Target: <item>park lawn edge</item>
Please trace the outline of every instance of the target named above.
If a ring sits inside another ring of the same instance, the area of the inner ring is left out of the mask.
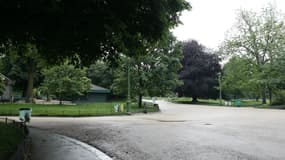
[[[131,115],[125,110],[122,112],[115,112],[113,106],[115,104],[119,104],[117,103],[97,103],[95,104],[90,104],[68,105],[54,105],[32,104],[0,104],[0,116],[18,116],[19,114],[18,112],[19,108],[32,108],[32,116],[39,117],[92,117],[97,116],[95,117],[106,116],[118,116]],[[133,104],[131,108],[131,113],[143,113],[144,109],[145,108],[138,108],[136,104]],[[148,106],[147,108],[149,113],[153,112],[157,112],[159,111],[159,107],[154,107]]]
[[[176,98],[173,98],[168,100],[170,102],[178,104],[183,104],[200,105],[205,105],[219,107],[251,107],[261,109],[285,109],[285,105],[275,105],[265,104],[261,104],[261,102],[256,103],[256,102],[245,100],[240,100],[244,103],[245,102],[247,102],[251,104],[246,104],[246,103],[241,106],[237,106],[231,105],[232,106],[221,105],[219,104],[219,100],[216,100],[198,99],[198,103],[193,103],[190,97],[188,100],[180,100]],[[224,105],[224,100],[222,100],[222,101]],[[185,99],[185,97],[182,98]],[[254,102],[253,103],[253,104],[250,103]]]

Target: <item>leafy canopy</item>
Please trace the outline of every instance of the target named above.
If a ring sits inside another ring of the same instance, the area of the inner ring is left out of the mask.
[[[115,70],[115,78],[113,83],[112,88],[115,94],[122,95],[127,95],[127,73],[128,63],[130,60],[131,90],[132,96],[166,96],[172,94],[177,86],[178,86],[182,83],[179,80],[178,72],[181,68],[181,62],[182,55],[181,44],[176,41],[175,38],[170,35],[168,39],[157,44],[151,47],[149,45],[145,45],[145,50],[141,51],[146,53],[130,59],[124,56],[121,57],[121,66]]]
[[[85,93],[90,89],[91,81],[90,79],[86,77],[86,71],[83,69],[75,68],[74,66],[65,64],[60,66],[56,66],[46,70],[44,70],[43,74],[45,78],[43,84],[42,82],[41,90],[47,94],[51,94],[55,95],[61,100],[64,98],[69,98],[77,95],[81,95]]]
[[[131,54],[137,54],[125,50],[141,44],[141,38],[149,42],[154,42],[164,37],[170,30],[179,23],[179,17],[182,11],[191,7],[185,0],[125,0],[123,1],[113,0],[30,0],[26,1],[12,0],[0,0],[0,18],[3,22],[0,26],[0,43],[11,43],[16,44],[29,42],[37,45],[41,53],[48,57],[50,61],[62,60],[65,56],[70,57],[79,56],[83,62],[88,63],[99,57],[104,57],[113,61],[120,52]]]
[[[232,30],[228,34],[226,39],[221,47],[221,51],[226,55],[233,56],[238,56],[251,64],[256,70],[252,75],[252,77],[255,81],[255,85],[253,85],[253,88],[260,89],[261,95],[262,95],[263,103],[266,103],[266,94],[269,93],[269,98],[271,101],[273,90],[278,89],[278,85],[282,80],[278,77],[282,77],[282,74],[278,73],[278,66],[280,59],[284,54],[285,50],[285,23],[284,19],[285,15],[277,10],[273,5],[269,4],[269,5],[261,10],[261,12],[256,12],[245,10],[241,10],[238,14],[237,21]],[[255,88],[256,84],[260,86]],[[242,76],[245,77],[246,75]]]
[[[209,50],[207,50],[204,46],[200,44],[196,41],[192,40],[193,41],[187,41],[183,43],[183,53],[184,57],[182,61],[183,68],[180,72],[180,79],[185,83],[180,87],[178,88],[178,92],[179,96],[190,96],[193,98],[193,102],[197,102],[197,98],[216,98],[218,93],[216,88],[215,88],[218,84],[218,76],[217,74],[221,71],[221,67],[219,63],[219,59],[218,55],[213,53]]]

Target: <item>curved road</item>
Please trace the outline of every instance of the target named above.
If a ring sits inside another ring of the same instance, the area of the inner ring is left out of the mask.
[[[33,117],[31,126],[49,130],[75,138],[94,146],[102,150],[115,159],[130,160],[285,160],[285,110],[280,110],[245,108],[221,107],[175,104],[163,101],[158,101],[162,112],[151,114],[143,115],[108,117],[61,118],[39,118]]]

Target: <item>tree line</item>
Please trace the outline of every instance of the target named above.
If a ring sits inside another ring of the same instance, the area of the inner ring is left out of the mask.
[[[5,0],[0,0],[0,17],[4,23],[0,27],[0,44],[2,67],[5,74],[13,77],[20,83],[24,83],[20,87],[26,91],[22,94],[26,97],[26,102],[31,102],[34,85],[42,81],[43,77],[41,73],[42,69],[50,68],[54,65],[62,64],[67,62],[79,67],[87,66],[96,60],[101,59],[115,65],[123,54],[128,57],[137,56],[145,54],[146,44],[149,46],[156,45],[156,43],[167,36],[172,28],[180,23],[179,16],[183,10],[187,10],[191,8],[190,4],[184,0],[180,0],[136,1],[130,0],[124,2],[123,6],[118,2],[114,0],[100,0],[96,1],[90,0],[82,1],[76,0],[72,1],[66,0],[29,1]]]
[[[263,9],[260,13],[244,10],[239,11],[237,21],[218,51],[214,51],[194,40],[180,42],[171,34],[170,30],[179,24],[179,17],[182,11],[191,7],[185,0],[166,1],[162,0],[156,1],[126,1],[126,6],[121,8],[115,1],[72,1],[58,0],[21,2],[13,0],[2,0],[0,4],[0,16],[6,23],[0,26],[0,69],[2,74],[16,80],[15,88],[21,91],[27,102],[31,102],[37,88],[47,96],[55,95],[62,100],[63,96],[72,97],[86,93],[91,83],[112,89],[114,95],[125,97],[127,92],[127,71],[130,70],[132,96],[137,98],[139,106],[143,105],[141,101],[143,96],[191,96],[194,103],[200,98],[211,98],[216,99],[218,95],[218,90],[222,89],[223,99],[249,98],[262,99],[262,102],[284,99],[284,86],[285,42],[284,15],[271,5]],[[221,59],[226,57],[228,61],[221,67]],[[220,74],[223,82],[219,85],[218,80]],[[105,20],[99,17],[110,17]]]
[[[225,64],[223,74],[223,87],[225,92],[232,97],[249,97],[254,98],[257,100],[261,98],[263,104],[267,103],[268,98],[271,105],[274,99],[276,104],[280,104],[284,103],[284,94],[285,84],[284,73],[285,41],[285,27],[284,14],[271,4],[264,8],[259,12],[255,12],[247,10],[239,10],[237,17],[237,22],[229,32],[226,39],[221,46],[221,50],[220,51],[222,56],[230,57],[229,61]]]

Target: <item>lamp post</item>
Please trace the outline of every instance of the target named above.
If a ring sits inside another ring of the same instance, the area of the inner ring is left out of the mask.
[[[131,102],[130,87],[131,83],[130,82],[130,58],[128,58],[128,73],[127,71],[128,79],[128,88],[127,103],[127,112],[129,112],[130,114]]]
[[[221,80],[221,73],[218,73],[219,83],[219,102],[221,106],[222,104],[222,93]]]

